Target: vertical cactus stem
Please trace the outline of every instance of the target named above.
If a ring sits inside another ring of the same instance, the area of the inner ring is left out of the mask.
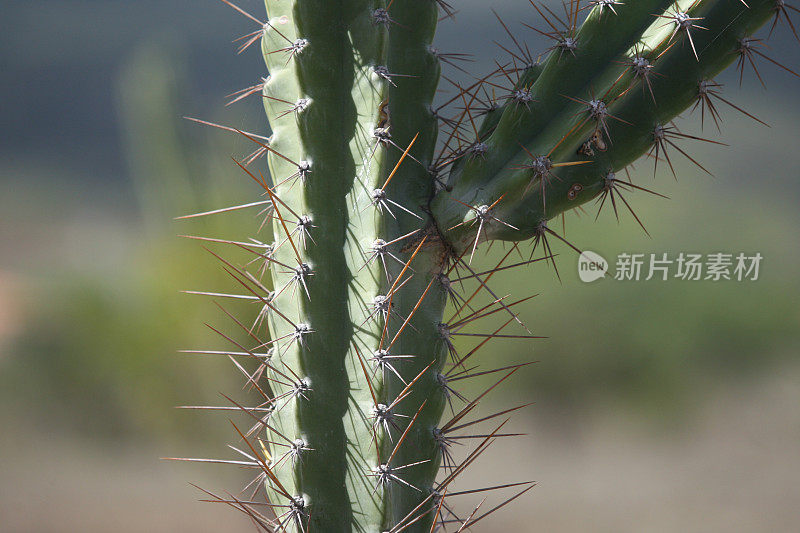
[[[408,354],[414,357],[397,360],[393,365],[400,375],[386,374],[386,397],[391,400],[403,393],[405,398],[396,406],[396,413],[401,416],[401,427],[407,425],[410,417],[425,403],[413,427],[409,428],[403,443],[395,450],[384,448],[384,457],[391,452],[393,458],[392,465],[414,465],[403,470],[401,477],[408,485],[397,483],[389,485],[388,520],[384,527],[389,529],[404,519],[428,497],[435,481],[441,458],[432,429],[438,424],[446,403],[446,397],[436,377],[441,372],[446,360],[447,344],[439,329],[448,295],[437,279],[441,266],[442,252],[435,247],[418,251],[411,266],[415,271],[406,284],[392,299],[399,313],[408,319],[401,325],[388,327],[384,345],[390,354]],[[432,519],[432,515],[419,521],[421,531],[426,531]],[[405,392],[406,386],[420,374],[413,386]]]
[[[267,2],[268,22],[264,25],[261,46],[269,74],[263,86],[263,103],[273,131],[268,143],[271,149],[285,157],[278,157],[269,151],[267,160],[272,180],[276,184],[298,171],[289,161],[307,161],[296,124],[296,113],[284,114],[286,105],[280,102],[296,102],[304,97],[294,72],[294,63],[283,58],[279,50],[298,38],[294,22],[291,2]],[[268,321],[272,338],[286,337],[274,350],[271,366],[279,370],[267,369],[267,375],[272,380],[275,396],[286,395],[270,418],[270,425],[287,438],[300,437],[300,431],[295,421],[300,396],[293,394],[290,381],[277,374],[281,372],[291,375],[287,370],[300,373],[300,344],[289,340],[295,339],[295,325],[304,324],[306,319],[297,305],[287,305],[287,295],[271,301],[272,306],[279,306],[286,320],[276,317],[274,312],[269,314]],[[271,250],[270,273],[276,292],[288,290],[299,262],[290,246],[284,244]],[[265,485],[271,500],[280,504],[291,505],[286,499],[286,493],[291,497],[302,496],[301,490],[294,475],[294,469],[284,466],[273,471],[283,489],[277,490],[271,482]],[[282,194],[291,187],[288,182],[274,188],[275,194],[279,195],[282,202],[296,212],[305,211],[301,194]],[[285,241],[285,232],[273,216],[273,233],[277,242]],[[274,260],[288,267],[274,267]]]
[[[394,0],[389,8],[389,14],[394,22],[389,28],[388,53],[386,67],[392,75],[388,88],[389,130],[393,141],[398,149],[388,151],[384,172],[393,169],[404,150],[415,136],[419,136],[410,154],[414,161],[400,167],[392,183],[390,195],[409,203],[406,207],[416,212],[427,205],[434,191],[434,184],[427,169],[431,163],[437,132],[437,119],[430,110],[439,80],[440,63],[430,46],[435,32],[438,15],[436,2],[432,0]],[[400,220],[397,225],[408,227],[407,231],[418,227],[418,221]]]
[[[299,378],[284,405],[271,416],[271,424],[281,433],[304,443],[302,457],[280,471],[281,485],[294,495],[302,496],[301,525],[291,524],[299,531],[351,531],[354,527],[366,531],[378,531],[385,518],[381,494],[370,489],[364,470],[377,460],[377,451],[369,445],[371,434],[366,414],[370,408],[369,391],[352,346],[375,344],[381,327],[368,322],[358,333],[354,329],[369,313],[361,301],[362,294],[378,294],[380,279],[375,266],[364,269],[364,244],[378,238],[377,219],[371,214],[358,217],[364,190],[378,182],[381,152],[370,148],[374,143],[370,132],[377,120],[383,88],[371,78],[370,67],[382,58],[385,27],[375,24],[371,16],[378,3],[348,2],[333,3],[323,0],[266,0],[269,17],[262,44],[270,76],[264,87],[265,105],[273,132],[269,160],[274,192],[284,218],[275,222],[276,241],[284,243],[273,253],[283,265],[301,265],[286,273],[273,268],[277,287],[301,280],[303,286],[279,293],[272,303],[295,323],[295,331],[286,331],[288,325],[272,319],[271,328],[275,339],[288,334],[289,342],[279,346],[274,364],[288,366]],[[297,102],[292,113],[286,113],[286,102]],[[280,504],[286,495],[272,493],[274,501]],[[298,220],[287,220],[289,210]]]
[[[353,511],[353,530],[380,531],[385,519],[385,492],[374,484],[369,472],[379,460],[379,447],[385,436],[372,418],[377,393],[379,402],[383,401],[383,373],[362,366],[373,353],[378,344],[384,324],[393,313],[391,301],[384,301],[383,308],[375,308],[376,299],[387,294],[385,266],[386,258],[398,245],[383,239],[382,218],[372,205],[372,192],[381,186],[384,179],[381,174],[385,156],[385,146],[374,134],[382,119],[382,105],[386,97],[386,81],[374,76],[374,67],[386,63],[386,36],[393,22],[387,18],[383,1],[375,0],[366,2],[356,2],[358,9],[350,24],[350,38],[354,53],[355,74],[351,91],[357,115],[354,133],[349,149],[356,166],[354,183],[347,197],[347,207],[350,217],[344,251],[352,278],[348,285],[349,305],[349,318],[355,329],[345,364],[350,386],[348,408],[344,421],[347,439],[347,488]]]
[[[354,161],[349,149],[349,143],[355,132],[356,112],[351,92],[354,75],[354,60],[347,33],[347,21],[341,7],[322,0],[297,0],[294,9],[296,25],[303,47],[292,56],[299,84],[311,102],[297,120],[302,146],[313,166],[313,177],[307,180],[303,188],[296,187],[286,191],[287,195],[302,195],[302,203],[325,238],[306,243],[305,258],[313,272],[313,277],[307,281],[308,295],[300,298],[302,309],[313,332],[305,337],[299,351],[300,366],[311,390],[303,401],[299,401],[296,415],[297,425],[312,449],[295,467],[295,477],[309,509],[309,530],[347,531],[353,519],[351,503],[346,486],[347,465],[345,451],[347,442],[343,419],[347,409],[350,385],[344,361],[349,350],[352,326],[341,319],[348,316],[348,286],[351,276],[344,252],[348,223],[347,192],[352,188],[356,173]]]
[[[389,322],[382,348],[393,354],[406,354],[414,356],[394,361],[393,366],[401,377],[391,373],[386,374],[386,399],[392,401],[418,373],[430,366],[395,408],[398,415],[412,418],[426,401],[413,426],[407,428],[410,418],[399,418],[399,424],[408,430],[403,442],[395,451],[389,442],[383,448],[383,459],[392,454],[391,466],[411,465],[396,473],[406,483],[390,482],[385,486],[388,496],[385,530],[390,530],[414,510],[426,513],[426,517],[414,524],[414,531],[429,531],[434,514],[419,504],[428,497],[438,471],[439,453],[432,431],[441,417],[445,401],[434,377],[445,362],[445,347],[435,325],[441,321],[446,299],[435,280],[446,258],[442,244],[429,229],[413,238],[418,242],[425,237],[422,249],[409,243],[398,255],[402,262],[412,261],[409,281],[392,298],[394,310],[408,321],[406,325]],[[389,241],[428,225],[427,206],[435,191],[435,181],[430,171],[437,134],[437,118],[432,111],[432,104],[439,78],[440,64],[431,46],[439,15],[437,2],[433,0],[394,0],[388,7],[388,15],[395,23],[389,25],[387,70],[395,75],[387,85],[390,135],[397,147],[387,146],[384,175],[393,170],[406,147],[417,137],[409,157],[400,165],[387,188],[388,197],[426,220],[422,221],[404,212],[398,213],[396,219],[384,216],[384,240]],[[403,268],[402,264],[393,261],[389,263],[391,277],[395,280]]]

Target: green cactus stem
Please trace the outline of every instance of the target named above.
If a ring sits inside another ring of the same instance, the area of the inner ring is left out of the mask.
[[[508,411],[475,417],[474,411],[484,394],[468,399],[456,390],[455,382],[475,376],[473,354],[507,325],[520,321],[512,309],[517,302],[497,297],[486,284],[493,272],[477,272],[470,264],[481,243],[497,240],[518,243],[532,239],[534,248],[551,236],[564,240],[547,226],[548,220],[591,200],[644,188],[618,177],[618,173],[647,153],[671,166],[669,150],[680,141],[697,138],[678,132],[670,122],[687,108],[705,104],[715,76],[737,59],[748,62],[756,55],[753,33],[770,20],[788,17],[783,0],[603,0],[567,2],[564,22],[546,8],[533,4],[553,45],[539,62],[520,43],[499,69],[449,98],[450,107],[435,102],[442,64],[450,59],[432,46],[437,23],[453,13],[443,0],[266,0],[267,20],[234,7],[260,26],[242,40],[241,50],[260,42],[269,75],[260,86],[271,133],[268,139],[240,132],[256,144],[256,154],[239,166],[263,188],[265,197],[242,206],[269,204],[268,222],[275,242],[262,245],[234,242],[255,260],[245,264],[221,261],[248,298],[257,300],[269,331],[239,322],[247,340],[235,346],[258,365],[248,380],[260,401],[256,408],[237,406],[257,422],[249,433],[242,431],[248,465],[258,470],[269,503],[225,499],[266,531],[319,532],[431,532],[438,526],[462,532],[494,511],[455,516],[449,499],[454,481],[501,433]],[[477,423],[495,424],[476,435],[465,459],[456,460],[452,448],[458,431],[471,432]],[[479,318],[500,313],[508,322],[493,333],[464,333]],[[480,338],[475,350],[459,354],[452,339],[465,334]],[[488,371],[499,385],[520,365]],[[532,483],[504,484],[517,491],[507,502],[530,489]],[[256,156],[266,154],[268,178],[256,168]],[[458,292],[465,279],[475,288]],[[530,331],[510,337],[534,338]]]

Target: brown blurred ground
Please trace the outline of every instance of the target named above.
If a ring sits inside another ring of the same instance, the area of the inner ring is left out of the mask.
[[[645,428],[611,406],[601,415],[584,420],[575,431],[565,432],[549,418],[520,417],[512,427],[531,436],[497,443],[467,474],[459,488],[530,479],[540,482],[537,488],[479,527],[475,531],[665,533],[792,532],[800,521],[800,452],[800,365],[786,367],[755,382],[719,391],[703,408],[690,427],[677,427],[672,431]],[[6,433],[0,440],[3,450],[13,452],[13,460],[6,454],[0,456],[0,531],[7,533],[38,532],[68,533],[89,532],[243,532],[255,530],[236,512],[216,504],[196,503],[199,491],[187,485],[187,480],[210,489],[235,486],[234,477],[226,467],[194,467],[156,461],[159,450],[134,450],[121,445],[113,453],[49,434],[43,425],[38,433]],[[465,497],[458,507],[467,515],[477,502]]]

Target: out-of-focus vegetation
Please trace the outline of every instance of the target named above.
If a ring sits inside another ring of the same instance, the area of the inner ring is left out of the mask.
[[[224,272],[196,242],[178,237],[178,233],[227,236],[245,231],[255,236],[260,225],[256,210],[200,218],[180,224],[172,218],[239,202],[254,190],[234,172],[228,154],[235,151],[235,142],[198,127],[188,129],[178,112],[179,103],[190,97],[180,60],[164,52],[176,49],[162,38],[139,46],[119,74],[117,86],[122,135],[133,179],[136,213],[122,216],[136,227],[123,231],[107,223],[104,205],[81,204],[81,209],[102,213],[92,226],[92,255],[80,257],[71,269],[59,263],[41,265],[35,278],[28,281],[31,295],[25,327],[12,346],[12,355],[3,362],[3,400],[28,406],[34,416],[46,419],[58,411],[52,425],[84,435],[133,438],[185,437],[206,425],[197,417],[177,414],[168,407],[184,403],[219,403],[219,391],[239,388],[239,379],[230,371],[231,363],[212,357],[178,355],[178,349],[205,348],[219,343],[202,324],[213,319],[210,305],[200,305],[198,296],[179,294],[179,289],[200,290],[225,285]]]

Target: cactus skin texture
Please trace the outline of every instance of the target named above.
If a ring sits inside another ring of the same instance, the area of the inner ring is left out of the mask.
[[[258,421],[250,433],[241,432],[250,466],[257,469],[271,505],[219,497],[245,513],[265,531],[341,532],[460,531],[481,521],[489,509],[456,517],[447,503],[454,479],[500,434],[505,412],[489,416],[494,426],[472,440],[474,452],[454,465],[449,452],[459,425],[472,432],[472,411],[480,397],[462,401],[449,378],[471,375],[463,361],[473,354],[456,354],[450,338],[463,326],[487,314],[505,313],[513,323],[517,316],[486,286],[487,275],[469,267],[476,248],[485,241],[532,241],[546,255],[548,235],[564,240],[546,225],[548,220],[591,200],[641,188],[615,175],[648,152],[672,167],[665,150],[686,137],[671,126],[671,120],[690,106],[706,105],[712,78],[736,60],[750,62],[753,33],[770,20],[787,15],[782,0],[643,0],[568,2],[566,28],[537,6],[554,45],[542,61],[532,61],[523,47],[499,70],[453,97],[454,119],[433,104],[445,56],[431,46],[439,18],[451,12],[447,2],[428,0],[266,0],[266,21],[224,1],[261,26],[243,40],[243,48],[260,42],[270,76],[259,86],[272,132],[268,140],[243,132],[268,159],[269,179],[245,162],[239,166],[263,187],[274,241],[269,247],[235,243],[257,258],[258,269],[221,260],[246,297],[260,305],[269,327],[245,328],[252,346],[237,344],[240,354],[259,363],[249,380],[261,401],[257,409],[236,405]],[[489,304],[464,303],[471,294],[454,295],[456,273],[473,281]],[[496,370],[497,383],[514,373],[517,366]],[[508,502],[534,485],[521,482]],[[446,305],[461,311],[447,321]]]

